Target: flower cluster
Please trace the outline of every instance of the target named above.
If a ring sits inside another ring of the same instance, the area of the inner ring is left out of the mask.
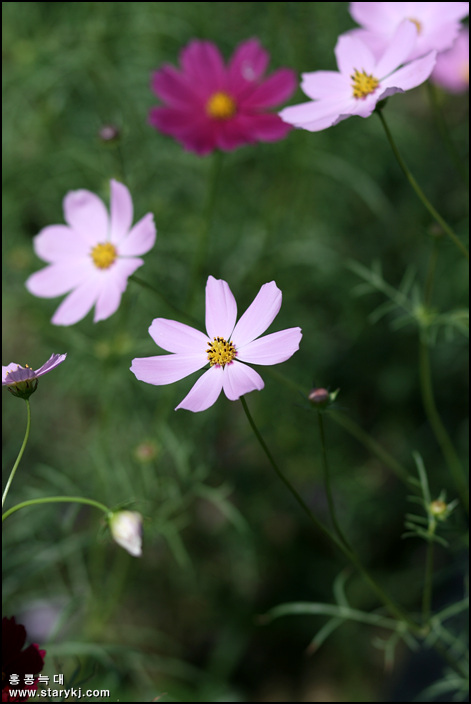
[[[339,37],[335,50],[338,71],[318,71],[302,74],[301,88],[311,101],[286,108],[279,113],[283,120],[290,124],[313,132],[328,128],[353,115],[365,118],[371,115],[379,102],[396,93],[407,91],[418,86],[428,79],[434,68],[438,53],[450,48],[460,32],[460,20],[469,13],[469,2],[441,2],[437,3],[351,2],[350,9],[352,16],[363,27],[351,31]]]

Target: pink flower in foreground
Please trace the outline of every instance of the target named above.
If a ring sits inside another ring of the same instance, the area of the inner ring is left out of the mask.
[[[458,35],[460,28],[460,20],[469,15],[469,2],[350,2],[350,13],[355,20],[363,29],[355,29],[347,34],[355,36],[365,42],[377,57],[381,56],[387,48],[400,23],[405,19],[411,20],[415,25],[417,29],[416,41],[405,59],[410,60],[424,55],[433,49],[438,52],[449,49]]]
[[[188,394],[175,410],[182,408],[195,412],[205,410],[214,404],[223,389],[227,399],[234,400],[247,393],[265,387],[261,376],[246,364],[272,365],[287,361],[298,349],[302,335],[300,327],[296,327],[273,333],[257,339],[270,325],[280,310],[282,298],[281,292],[273,281],[263,285],[252,303],[236,324],[237,306],[235,299],[227,283],[209,276],[206,287],[206,334],[176,321],[158,318],[152,322],[149,332],[156,344],[174,354],[134,359],[131,368],[137,379],[156,385],[163,385],[175,382],[203,368],[209,363],[210,367],[198,380]]]
[[[6,366],[2,366],[2,386],[6,386],[13,395],[26,399],[36,390],[39,377],[51,371],[66,359],[67,354],[53,354],[46,363],[36,370],[31,369],[27,364],[25,367],[15,363],[11,363]]]
[[[461,32],[451,49],[438,55],[436,64],[431,76],[431,80],[445,90],[454,93],[460,93],[469,90],[469,28],[463,27]]]
[[[280,120],[277,114],[266,112],[291,97],[296,87],[296,76],[292,70],[284,68],[278,70],[265,79],[264,75],[269,61],[269,55],[261,46],[256,38],[240,43],[226,68],[219,49],[209,41],[192,40],[180,53],[181,71],[168,64],[152,75],[152,89],[167,106],[153,108],[149,114],[150,125],[181,142],[186,149],[203,156],[217,148],[229,151],[246,144],[277,141],[285,137],[290,128]]]
[[[148,213],[132,228],[133,203],[128,189],[120,183],[111,179],[110,216],[101,198],[87,190],[72,191],[65,196],[63,204],[66,225],[53,225],[45,228],[34,238],[34,248],[37,256],[49,263],[47,267],[30,276],[26,282],[27,289],[38,297],[51,298],[70,292],[54,314],[52,323],[58,325],[72,325],[85,317],[95,305],[94,322],[106,319],[118,309],[128,279],[144,262],[139,256],[149,251],[154,245],[156,233],[152,214]]]
[[[434,66],[436,53],[433,52],[400,68],[414,43],[417,30],[412,22],[404,21],[399,27],[388,48],[380,59],[376,60],[368,47],[355,37],[344,35],[339,38],[335,50],[339,72],[329,71],[320,71],[302,74],[301,88],[312,101],[286,108],[279,113],[282,119],[295,126],[311,131],[319,131],[334,125],[351,116],[356,115],[366,118],[371,115],[379,101],[398,92],[403,92],[419,85],[427,79]]]

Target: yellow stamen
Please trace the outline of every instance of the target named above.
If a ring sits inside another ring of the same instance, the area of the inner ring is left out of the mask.
[[[224,338],[218,337],[213,339],[213,342],[208,342],[208,347],[207,352],[209,361],[211,366],[215,365],[223,367],[234,359],[237,353],[234,344],[231,342],[227,342]]]
[[[416,26],[418,35],[420,35],[422,32],[422,26],[421,22],[416,19],[411,17],[407,17],[406,19],[407,19],[413,23]]]
[[[379,85],[379,80],[372,75],[368,75],[364,70],[360,72],[356,68],[351,78],[352,79],[353,97],[358,98],[364,98],[368,95],[374,92]]]
[[[213,94],[209,99],[206,105],[206,111],[207,115],[215,119],[224,120],[232,118],[236,111],[236,105],[233,99],[225,92],[220,91]]]
[[[92,259],[96,267],[100,269],[107,269],[113,264],[117,257],[117,251],[115,247],[110,243],[104,243],[96,245],[92,250],[91,255]]]

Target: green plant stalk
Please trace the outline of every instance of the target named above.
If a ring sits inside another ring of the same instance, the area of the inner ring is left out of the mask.
[[[430,523],[428,532],[431,538],[428,542],[427,548],[425,572],[424,586],[422,604],[422,613],[423,625],[426,626],[430,618],[431,612],[432,597],[433,577],[434,549],[434,541],[432,538],[436,528],[436,522],[433,518]]]
[[[421,634],[423,633],[421,626],[414,621],[394,603],[369,574],[363,566],[355,553],[342,542],[327,528],[316,518],[300,495],[281,471],[258,429],[250,413],[244,395],[240,399],[249,423],[257,439],[275,472],[285,485],[314,525],[335,544],[354,565],[363,576],[380,600],[386,607],[397,619],[406,623],[412,631]]]
[[[378,115],[382,124],[391,147],[401,169],[418,197],[430,214],[456,246],[460,249],[461,253],[469,260],[469,252],[452,229],[435,209],[425,195],[400,154],[394,141],[381,109],[375,109]]]
[[[216,150],[213,156],[209,178],[209,183],[203,212],[201,225],[196,238],[196,249],[192,263],[187,298],[187,304],[189,307],[193,303],[199,280],[202,274],[203,265],[208,253],[209,237],[213,216],[214,207],[222,168],[223,154],[220,150]]]
[[[432,428],[446,463],[455,483],[455,485],[467,512],[469,512],[469,498],[466,479],[461,463],[452,442],[444,425],[443,424],[435,402],[432,385],[430,362],[427,343],[422,333],[420,338],[419,349],[419,368],[422,397],[427,418]]]
[[[2,500],[2,509],[4,504],[14,477],[24,452],[29,437],[31,421],[31,416],[30,403],[29,399],[25,399],[27,410],[27,422],[25,434],[23,442],[16,460],[9,477],[3,493]]]
[[[2,522],[12,514],[21,509],[30,506],[51,503],[76,503],[90,505],[102,511],[108,516],[112,514],[112,511],[105,505],[97,501],[83,497],[55,496],[57,497],[47,497],[28,500],[20,503],[7,510],[2,516]]]
[[[330,476],[330,471],[327,454],[325,434],[323,419],[321,410],[317,411],[320,438],[321,442],[323,467],[324,471],[324,478],[329,511],[332,523],[339,539],[348,550],[353,551],[339,524],[336,514],[331,485]]]
[[[406,484],[409,476],[407,469],[400,464],[397,460],[385,450],[365,431],[354,421],[347,416],[338,411],[329,410],[329,417],[356,439],[390,469]]]
[[[151,291],[158,296],[163,303],[175,313],[180,317],[185,319],[194,324],[199,324],[197,320],[187,313],[183,311],[176,306],[165,297],[164,294],[152,285],[133,274],[129,278],[129,280]]]
[[[437,94],[437,89],[429,79],[426,83],[429,99],[432,107],[432,111],[438,131],[448,151],[450,158],[459,174],[465,185],[468,186],[469,180],[466,169],[457,149],[450,135],[450,132],[439,104]]]

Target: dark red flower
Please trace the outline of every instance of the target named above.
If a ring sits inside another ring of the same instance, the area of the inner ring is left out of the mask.
[[[26,639],[26,630],[24,626],[16,623],[15,617],[8,618],[4,617],[2,621],[2,702],[27,702],[30,695],[21,697],[17,694],[21,689],[23,694],[28,690],[33,691],[37,689],[37,679],[32,685],[25,685],[25,675],[35,676],[43,669],[45,652],[34,643],[23,649]],[[10,678],[14,675],[18,676],[18,685],[10,684]]]

